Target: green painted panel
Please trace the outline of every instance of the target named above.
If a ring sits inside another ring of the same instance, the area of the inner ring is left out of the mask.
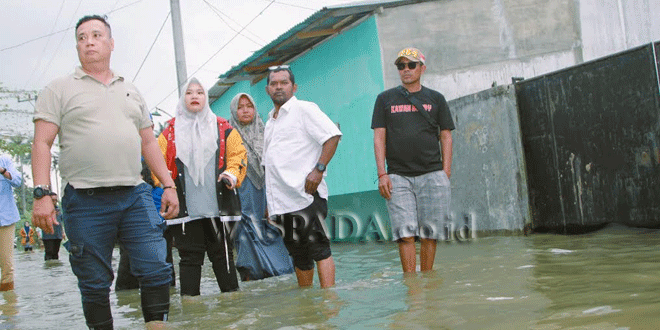
[[[380,195],[378,190],[364,192],[330,196],[328,202],[328,215],[326,219],[327,229],[332,241],[348,241],[352,242],[363,241],[388,241],[392,238],[391,227],[385,200]]]
[[[370,127],[373,104],[376,97],[384,88],[380,48],[375,18],[372,16],[357,26],[314,48],[290,64],[298,86],[296,96],[300,99],[315,102],[341,129],[343,136],[336,153],[328,168],[328,174],[326,178],[331,196],[377,190],[375,163],[373,153],[373,133]],[[258,111],[264,121],[273,104],[265,91],[266,80],[264,79],[253,85],[247,81],[236,84],[211,105],[214,112],[225,118],[229,117],[229,103],[236,94],[242,92],[249,93],[254,97]]]

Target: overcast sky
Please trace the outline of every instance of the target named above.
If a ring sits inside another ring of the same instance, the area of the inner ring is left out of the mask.
[[[115,46],[111,61],[111,68],[118,74],[133,82],[142,93],[150,109],[156,107],[173,114],[178,98],[172,31],[169,0],[3,0],[0,15],[0,81],[3,87],[13,90],[40,90],[53,79],[71,73],[79,63],[75,49],[75,24],[80,17],[90,14],[106,14],[112,29]],[[197,77],[207,89],[216,82],[217,77],[323,7],[357,2],[350,0],[180,0],[185,52],[188,75]],[[31,102],[19,102],[11,101],[10,108],[32,108]],[[8,114],[0,112],[0,122],[9,120]],[[247,25],[241,34],[236,34]]]

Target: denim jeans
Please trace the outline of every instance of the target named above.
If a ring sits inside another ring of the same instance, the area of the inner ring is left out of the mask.
[[[127,250],[130,257],[131,271],[139,280],[142,288],[168,287],[171,280],[171,266],[166,261],[166,242],[162,235],[166,225],[155,208],[151,194],[151,188],[146,182],[129,189],[104,193],[95,193],[91,190],[76,190],[71,185],[66,186],[62,201],[65,226],[70,245],[70,262],[73,272],[77,276],[87,323],[89,327],[99,326],[113,321],[109,309],[109,294],[114,275],[111,263],[114,246],[117,239]],[[98,309],[103,309],[105,313],[98,313]],[[145,309],[150,306],[143,306],[143,315]]]

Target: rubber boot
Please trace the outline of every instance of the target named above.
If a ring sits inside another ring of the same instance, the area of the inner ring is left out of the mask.
[[[172,276],[170,284],[171,287],[175,287],[176,285],[176,274],[173,264],[172,267],[171,276]]]
[[[220,289],[223,292],[227,292],[236,291],[239,289],[238,280],[235,267],[232,262],[230,265],[230,269],[231,270],[227,271],[227,267],[224,263],[216,262],[212,266],[214,272]]]
[[[216,277],[217,282],[221,291],[226,292],[237,291],[239,288],[237,273],[233,259],[233,254],[230,246],[228,250],[228,255],[224,255],[224,247],[221,252],[222,256],[219,258],[215,258],[212,260],[212,268]],[[229,265],[227,265],[227,258],[229,261]]]
[[[141,287],[141,295],[142,311],[145,323],[152,321],[167,321],[168,317],[170,303],[169,296],[169,282],[168,284],[156,287]]]
[[[180,283],[180,291],[181,295],[195,296],[200,295],[201,267],[201,265],[196,266],[184,265],[180,265],[180,273],[179,277]]]
[[[90,302],[83,302],[83,310],[86,321],[86,323],[90,330],[113,330],[113,321],[109,301],[105,304]]]
[[[166,258],[166,262],[172,266],[172,277],[170,285],[171,287],[175,287],[176,285],[176,274],[174,265],[173,260],[173,256],[172,252],[173,246],[173,235],[169,227],[165,230],[164,235],[166,241],[167,253]]]

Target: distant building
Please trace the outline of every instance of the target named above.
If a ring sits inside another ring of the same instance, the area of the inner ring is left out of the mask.
[[[0,101],[0,138],[17,137],[15,136],[29,137],[33,137],[33,125],[32,121],[33,111],[33,107],[29,104],[23,103],[19,103],[14,99],[6,99]]]

